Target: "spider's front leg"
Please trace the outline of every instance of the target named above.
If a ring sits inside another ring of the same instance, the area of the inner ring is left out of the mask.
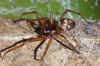
[[[86,17],[82,17],[84,16],[79,13],[75,11],[68,9],[66,9],[62,14],[60,17],[60,20],[64,19],[64,16],[67,15],[65,14],[69,12],[74,13],[80,16],[80,18],[81,16],[83,20],[84,19],[86,25],[88,25],[88,21],[84,18]]]
[[[58,43],[60,43],[61,45],[64,46],[65,48],[68,48],[70,50],[74,51],[74,52],[78,53],[78,54],[81,53],[76,49],[76,47],[73,46],[74,45],[67,40],[63,35],[56,35],[58,39],[59,38],[59,40],[55,38],[54,38]],[[64,41],[62,42],[62,41]],[[64,39],[63,38],[64,38]],[[60,41],[61,40],[61,41]],[[63,43],[64,42],[64,43]]]
[[[12,45],[0,50],[0,56],[2,52],[6,52],[3,54],[5,55],[9,52],[17,49],[18,48],[19,48],[25,45],[25,42],[31,42],[38,41],[45,40],[45,37],[37,37],[39,38],[34,38],[24,39],[17,42]],[[23,44],[20,44],[21,43]]]

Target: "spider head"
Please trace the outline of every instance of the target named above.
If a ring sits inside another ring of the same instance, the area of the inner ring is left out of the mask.
[[[74,28],[75,27],[75,23],[72,19],[66,18],[68,19],[65,18],[61,20],[61,25],[63,26],[60,26],[64,29],[70,30]]]

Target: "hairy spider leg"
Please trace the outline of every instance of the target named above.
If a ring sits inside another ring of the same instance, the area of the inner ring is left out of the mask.
[[[61,37],[61,35],[57,35],[58,38],[65,43],[67,43],[68,41],[67,39],[64,38],[64,39]],[[73,48],[73,45],[70,43],[70,48]],[[65,40],[64,39],[65,39]]]
[[[44,40],[42,40],[39,45],[38,44],[34,51],[34,59],[36,60],[40,60],[38,59],[37,58],[37,52],[41,45],[44,45],[42,44],[46,41]]]
[[[68,36],[73,38],[72,39],[77,45],[77,46],[81,47],[78,45],[78,42],[74,35],[70,32],[68,30],[68,34],[67,32],[64,33]]]
[[[66,9],[62,14],[60,18],[60,20],[62,20],[66,14],[66,13],[70,12],[74,13],[78,15],[84,19],[86,25],[88,25],[88,21],[84,18],[86,17],[84,17],[79,13],[69,9]]]
[[[31,12],[26,12],[22,13],[22,17],[24,15],[31,14],[35,14],[36,16],[37,17],[39,18],[35,20],[37,20],[37,21],[42,19],[38,17],[40,17],[40,15],[37,11],[33,11]],[[22,19],[14,20],[12,21],[17,22],[25,20],[28,20],[23,18]]]
[[[73,50],[70,48],[66,45],[56,38],[52,38],[55,40],[60,44],[66,48],[70,50]]]
[[[54,24],[54,18],[52,10],[50,13],[50,21],[51,25]]]
[[[49,38],[48,41],[47,45],[44,50],[43,54],[40,60],[44,60],[43,59],[47,52],[50,45],[52,41],[52,38]]]
[[[43,18],[31,19],[27,19],[27,22],[30,22],[34,24],[36,21],[40,23],[41,25],[42,23],[42,28],[45,28],[46,24],[46,20],[49,18],[45,17]]]
[[[29,19],[23,18],[16,20],[12,19],[12,21],[16,22],[14,23],[18,22],[26,20],[26,21],[31,22],[36,22],[37,20],[37,22],[47,19],[47,17],[42,17],[34,19]]]
[[[6,51],[5,54],[7,54],[9,52],[17,49],[17,48],[20,48],[20,47],[24,46],[25,42],[34,42],[34,41],[40,41],[45,39],[45,37],[38,37],[38,38],[29,38],[29,39],[23,39],[23,40],[21,40],[13,44],[13,45],[7,47],[7,48],[4,48],[4,49],[0,50],[0,53],[4,52],[5,51]],[[20,44],[21,42],[22,44]],[[23,42],[23,43],[22,43]],[[18,44],[19,44],[19,45]],[[18,45],[18,46],[17,45]]]
[[[40,17],[40,15],[37,11],[33,11],[31,12],[26,12],[22,13],[22,15],[33,14],[37,15],[36,16],[36,17]]]
[[[71,48],[66,45],[61,41],[56,38],[53,39],[55,40],[61,45],[66,48],[79,54],[79,52],[75,49]]]
[[[65,45],[71,49],[73,51],[74,51],[79,54],[79,53],[76,49],[72,44],[73,43],[68,42],[68,41],[64,36],[60,35],[56,35],[58,39],[59,38],[62,42],[63,41]],[[64,39],[63,40],[63,38],[64,38]],[[57,39],[56,40],[57,42]],[[59,41],[58,40],[58,42],[59,42]]]
[[[23,43],[15,47],[11,48],[8,49],[4,54],[4,56],[8,53],[14,50],[16,50],[16,49],[21,47],[25,45],[25,43]]]
[[[33,14],[35,14],[37,18],[40,18],[40,14],[36,11],[31,11],[33,12],[25,12],[21,15]],[[37,20],[41,23],[42,21],[43,26],[42,24],[43,28],[44,28],[46,24],[45,18],[44,20],[41,19],[40,21],[39,19]],[[28,21],[30,22],[29,19]],[[34,21],[33,19],[32,22]]]
[[[20,27],[32,33],[33,33],[32,30],[31,25],[35,25],[35,21],[36,22],[42,23],[42,27],[44,28],[46,24],[46,21],[47,17],[40,17],[42,18],[30,19],[23,18],[16,20],[12,20],[15,22],[13,23],[22,22],[26,20],[29,28],[31,28],[31,30],[30,31],[25,28],[21,26]]]
[[[25,12],[21,15],[33,14],[35,14],[37,18],[40,18],[40,14],[36,11],[31,11],[33,12]],[[45,18],[44,20],[41,19],[40,21],[39,19],[37,20],[40,24],[42,21],[43,26],[42,24],[42,28],[44,28],[46,24]],[[33,23],[34,21],[33,19],[32,21],[28,20],[28,21]],[[32,29],[31,28],[31,30],[32,30]]]

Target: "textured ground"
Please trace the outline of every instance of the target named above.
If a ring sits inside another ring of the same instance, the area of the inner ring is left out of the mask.
[[[3,59],[1,57],[0,60],[0,66],[100,66],[100,50],[99,52],[100,48],[100,21],[97,22],[93,24],[92,23],[87,26],[83,24],[83,21],[79,20],[75,23],[77,23],[75,29],[72,30],[73,34],[74,34],[78,41],[80,46],[80,50],[81,54],[79,55],[65,48],[60,45],[55,41],[53,41],[44,59],[44,61],[38,62],[40,61],[35,61],[33,58],[33,53],[34,49],[38,44],[40,42],[27,43],[27,45],[23,46],[23,47],[16,50],[8,53]],[[31,34],[33,33],[29,32],[28,28],[24,29],[22,28],[27,26],[27,25],[22,23],[21,22],[21,26],[19,24],[14,24],[10,19],[6,19],[0,18],[0,49],[1,49],[13,44],[15,42],[24,38],[27,38],[32,36],[36,36],[36,34]],[[43,45],[40,49],[38,53],[39,53],[39,57],[41,55],[41,51],[42,53],[44,46],[45,48],[46,42],[45,45]],[[23,25],[25,26],[21,27]]]

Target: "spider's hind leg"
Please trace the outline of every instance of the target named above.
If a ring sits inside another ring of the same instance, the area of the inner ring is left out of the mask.
[[[37,15],[36,16],[36,17],[40,17],[40,15],[37,11],[33,11],[31,12],[26,12],[22,13],[22,15],[33,14]]]
[[[39,37],[37,38],[33,38],[23,39],[17,42],[12,45],[0,50],[0,56],[1,54],[1,53],[5,52],[4,55],[5,55],[10,52],[19,48],[20,48],[26,44],[25,42],[29,42],[40,41],[45,39],[45,37]],[[21,43],[23,44],[20,44]]]

